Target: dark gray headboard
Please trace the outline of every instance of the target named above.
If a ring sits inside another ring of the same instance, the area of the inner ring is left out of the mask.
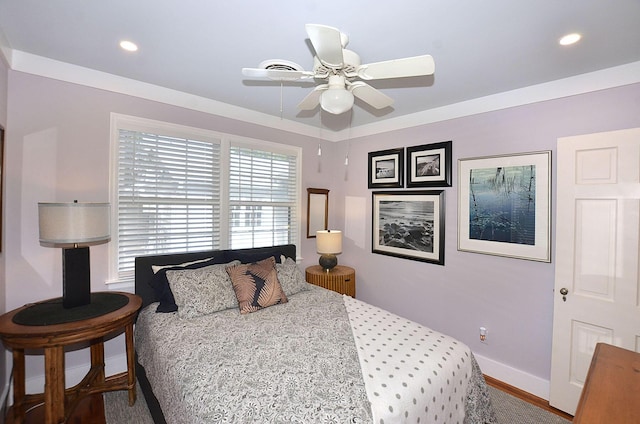
[[[157,301],[154,291],[148,283],[153,275],[151,265],[171,265],[209,258],[221,258],[221,263],[231,261],[237,259],[243,260],[250,257],[259,258],[258,260],[269,256],[274,256],[278,257],[282,255],[296,260],[296,246],[292,244],[277,246],[230,250],[219,250],[172,254],[152,255],[137,257],[135,259],[135,293],[142,297],[143,307],[153,302]]]

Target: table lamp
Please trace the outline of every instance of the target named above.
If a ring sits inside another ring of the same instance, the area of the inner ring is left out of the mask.
[[[317,253],[321,254],[319,261],[320,265],[327,273],[338,264],[336,255],[342,253],[342,232],[338,230],[321,230],[316,232],[316,239]]]
[[[79,203],[75,201],[71,203],[38,203],[39,217],[39,235],[40,243],[49,247],[63,247],[63,307],[68,309],[89,304],[91,303],[90,278],[90,266],[89,245],[102,243],[108,241],[110,237],[110,205],[106,203]]]

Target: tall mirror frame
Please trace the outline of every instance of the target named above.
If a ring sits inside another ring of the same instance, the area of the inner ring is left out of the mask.
[[[328,229],[328,196],[329,190],[327,189],[313,188],[307,188],[308,197],[307,220],[307,238],[316,238],[316,231]]]

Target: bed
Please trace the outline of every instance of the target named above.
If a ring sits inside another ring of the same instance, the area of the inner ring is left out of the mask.
[[[455,339],[358,300],[307,283],[295,262],[296,253],[294,244],[274,247],[136,257],[135,270],[136,293],[142,297],[143,305],[135,326],[137,374],[145,398],[156,423],[391,423],[410,422],[433,423],[496,423],[483,376],[469,348]]]

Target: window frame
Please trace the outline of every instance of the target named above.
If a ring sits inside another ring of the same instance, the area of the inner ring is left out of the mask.
[[[111,204],[111,241],[108,246],[109,277],[106,283],[115,289],[133,287],[134,275],[119,275],[118,264],[119,246],[118,209],[119,138],[121,129],[174,137],[220,143],[220,249],[229,249],[230,237],[230,205],[229,192],[230,164],[229,160],[231,146],[237,146],[294,156],[296,161],[295,190],[296,197],[295,202],[296,213],[295,222],[296,228],[290,243],[300,247],[300,230],[302,223],[302,202],[301,198],[302,176],[302,148],[297,146],[289,145],[223,133],[205,129],[116,113],[111,113],[110,132],[110,162],[109,167],[110,173],[109,196]]]

